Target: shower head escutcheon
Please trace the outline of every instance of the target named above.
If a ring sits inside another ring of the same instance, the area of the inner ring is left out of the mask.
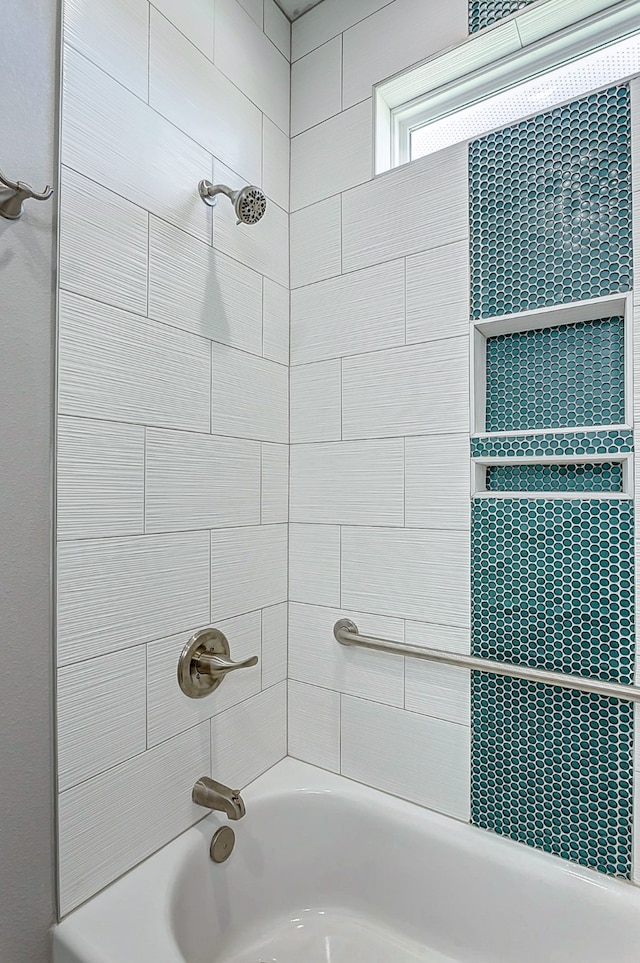
[[[265,215],[267,204],[265,195],[257,186],[248,185],[236,191],[225,185],[214,185],[205,179],[199,182],[199,192],[202,199],[207,205],[212,207],[216,205],[218,194],[224,194],[229,198],[234,206],[238,224],[254,225]]]

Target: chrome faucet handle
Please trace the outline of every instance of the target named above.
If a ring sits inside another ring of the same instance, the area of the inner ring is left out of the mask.
[[[253,656],[236,663],[229,658],[230,648],[226,636],[217,629],[207,628],[196,633],[185,646],[180,656],[178,664],[178,682],[183,693],[191,698],[201,698],[211,693],[218,687],[229,672],[254,666],[258,663],[258,656]]]

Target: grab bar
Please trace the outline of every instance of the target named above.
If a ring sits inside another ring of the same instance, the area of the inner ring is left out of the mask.
[[[412,645],[398,643],[388,640],[361,635],[356,624],[348,619],[341,619],[334,624],[334,636],[339,643],[346,646],[355,646],[413,657],[442,664],[450,665],[502,676],[507,676],[589,693],[636,702],[640,702],[640,688],[634,686],[581,677],[525,666],[499,662],[463,654],[435,649],[427,649]]]

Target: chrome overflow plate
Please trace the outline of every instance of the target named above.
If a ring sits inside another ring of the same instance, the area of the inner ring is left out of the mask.
[[[222,826],[213,836],[210,847],[210,856],[211,860],[217,863],[221,863],[227,860],[232,853],[235,843],[235,832],[228,826]]]

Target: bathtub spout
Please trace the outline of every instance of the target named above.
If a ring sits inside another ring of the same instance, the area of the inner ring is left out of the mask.
[[[238,820],[246,814],[245,805],[239,790],[234,790],[204,775],[193,786],[192,796],[193,802],[198,805],[211,810],[224,812],[230,820]]]

